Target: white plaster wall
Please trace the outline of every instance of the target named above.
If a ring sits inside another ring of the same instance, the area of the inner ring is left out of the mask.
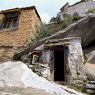
[[[43,62],[46,63],[50,63],[51,57],[51,50],[45,50],[47,51],[43,51],[42,58],[43,56]]]
[[[68,14],[73,15],[75,11],[74,8],[75,7],[69,7],[66,12],[66,14]]]
[[[74,15],[75,12],[79,13],[80,16],[84,16],[86,12],[88,12],[87,6],[86,6],[85,2],[81,2],[83,3],[80,3],[71,7],[68,8],[67,13],[71,15]]]
[[[88,10],[95,9],[95,1],[89,1],[85,3],[88,9]]]
[[[86,16],[86,13],[90,10],[95,9],[95,1],[85,1],[87,2],[82,2],[73,6],[69,7],[69,8],[62,12],[60,13],[63,14],[67,14],[74,15],[75,12],[79,13],[80,16]],[[62,18],[62,17],[61,16],[61,18]]]
[[[60,20],[64,20],[64,15],[63,17],[64,14],[60,12],[59,11],[58,15],[60,19]]]
[[[85,68],[83,64],[84,61],[82,48],[81,45],[81,41],[79,40],[71,40],[69,47],[69,53],[68,60],[68,64],[70,69],[71,75],[71,81],[70,79],[71,83],[72,83],[76,84],[73,82],[77,82],[73,80],[77,80],[81,81],[86,80]]]

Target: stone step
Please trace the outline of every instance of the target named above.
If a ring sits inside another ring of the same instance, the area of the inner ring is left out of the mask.
[[[89,89],[95,90],[95,85],[93,84],[86,84],[86,88]]]
[[[89,82],[85,84],[86,91],[89,93],[94,95],[95,93],[95,81],[89,81]]]

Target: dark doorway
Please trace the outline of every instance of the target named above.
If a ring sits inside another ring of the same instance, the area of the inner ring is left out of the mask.
[[[54,81],[65,81],[64,67],[64,47],[62,46],[57,46],[59,47],[55,47],[54,50]]]

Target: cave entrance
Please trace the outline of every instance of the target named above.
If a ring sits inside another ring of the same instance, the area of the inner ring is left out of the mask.
[[[66,61],[65,59],[68,57],[65,55],[66,48],[64,46],[57,46],[57,47],[55,47],[55,49],[54,49],[54,81],[59,81],[59,82],[62,82],[65,81],[65,64],[66,62],[65,62]],[[65,60],[65,61],[64,60]]]

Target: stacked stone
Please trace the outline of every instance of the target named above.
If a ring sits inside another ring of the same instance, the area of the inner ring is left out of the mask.
[[[95,95],[95,81],[91,81],[89,82],[85,85],[86,89],[86,91],[92,95]]]
[[[34,39],[40,28],[40,22],[41,22],[39,17],[36,12],[34,7],[29,7],[31,8],[25,7],[27,8],[21,8],[20,11],[19,20],[19,24],[18,29],[14,31],[10,28],[0,29],[0,61],[1,63],[4,62],[11,60],[12,60],[14,54],[19,52],[23,50],[31,41],[31,39]],[[4,23],[3,22],[3,19],[7,17],[1,12],[0,13],[0,24]],[[15,12],[18,12],[14,10],[16,9],[10,9],[15,11],[12,13],[11,14],[10,10],[7,10],[9,13],[6,13],[6,10],[4,11],[2,12],[4,12],[8,15],[14,15]]]

